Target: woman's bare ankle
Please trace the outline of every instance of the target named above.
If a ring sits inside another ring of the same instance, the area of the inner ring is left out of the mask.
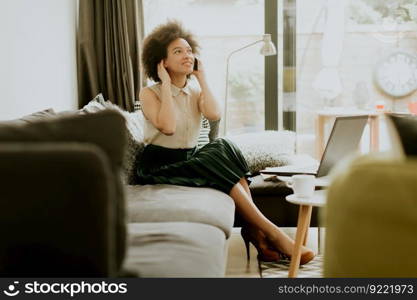
[[[281,254],[290,258],[291,258],[295,246],[295,242],[286,234],[282,230],[278,228],[279,229],[268,233],[264,232],[266,236],[269,245]],[[301,246],[301,254],[300,263],[303,264],[307,263],[314,258],[315,254],[311,249],[305,246]]]
[[[278,251],[286,255],[291,253],[294,245],[294,241],[287,235],[279,229],[278,230],[271,232],[267,234],[265,233],[267,239],[270,245],[272,246]]]

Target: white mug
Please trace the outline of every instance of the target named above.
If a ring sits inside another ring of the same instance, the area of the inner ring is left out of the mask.
[[[315,176],[311,175],[293,175],[288,183],[287,181],[286,184],[287,186],[293,189],[295,196],[305,198],[312,197],[314,193],[315,187]]]

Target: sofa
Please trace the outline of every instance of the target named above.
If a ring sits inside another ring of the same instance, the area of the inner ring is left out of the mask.
[[[290,131],[267,131],[230,135],[225,136],[240,148],[248,164],[249,169],[252,174],[250,188],[254,203],[272,222],[281,227],[297,227],[298,206],[291,204],[285,200],[286,195],[293,193],[291,189],[286,186],[284,182],[276,181],[266,181],[259,175],[259,171],[267,167],[294,164],[310,165],[314,163],[313,159],[307,155],[295,155],[296,141],[295,133]],[[122,175],[128,190],[136,189],[137,182],[134,171],[141,160],[140,154],[144,147],[143,116],[141,110],[130,113],[105,100],[100,93],[84,107],[80,110],[87,113],[95,113],[104,109],[112,109],[118,111],[125,117],[128,135],[128,142]],[[203,118],[198,143],[198,148],[219,137],[219,121],[208,121]],[[311,223],[312,227],[318,227],[318,208],[313,208]],[[241,227],[243,223],[239,215],[235,214],[233,227]]]
[[[0,124],[0,155],[2,196],[0,218],[2,241],[0,248],[0,275],[9,277],[25,276],[30,277],[75,276],[110,277],[131,274],[144,277],[218,277],[224,275],[227,252],[227,239],[231,233],[234,215],[234,203],[230,197],[216,190],[163,185],[157,186],[137,186],[122,184],[121,175],[127,135],[124,116],[113,110],[107,110],[96,113],[83,115],[67,113],[63,116],[49,117],[43,120],[19,120]]]
[[[152,277],[222,277],[225,273],[228,241],[234,226],[241,226],[240,217],[235,215],[234,201],[227,195],[214,189],[166,185],[138,185],[134,183],[134,170],[140,159],[140,149],[144,146],[137,143],[138,114],[125,112],[111,105],[98,108],[95,101],[89,108],[56,114],[53,110],[47,110],[7,122],[0,122],[0,154],[2,198],[0,210],[0,230],[3,238],[0,248],[0,276],[12,277],[76,277],[80,276],[103,277],[129,276]],[[255,202],[264,213],[280,226],[296,226],[297,207],[286,202],[283,197],[292,192],[281,183],[264,182],[259,175],[252,178],[251,188]],[[216,134],[209,130],[209,140],[216,138]],[[130,117],[136,118],[135,122],[129,121]]]

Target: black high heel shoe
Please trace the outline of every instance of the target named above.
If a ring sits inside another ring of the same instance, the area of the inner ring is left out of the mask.
[[[242,239],[244,240],[246,251],[247,257],[247,261],[251,260],[250,259],[250,253],[249,244],[252,243],[255,247],[256,248],[258,253],[257,258],[262,261],[270,262],[274,261],[275,262],[279,261],[281,258],[280,254],[277,252],[267,248],[268,247],[261,247],[261,241],[260,243],[261,236],[256,236],[256,233],[251,232],[248,228],[249,227],[242,227],[241,232]]]

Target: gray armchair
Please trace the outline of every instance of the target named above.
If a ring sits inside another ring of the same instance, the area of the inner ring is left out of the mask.
[[[0,233],[2,240],[0,247],[0,276],[5,277],[112,277],[120,275],[126,246],[123,189],[118,175],[121,167],[126,137],[124,119],[120,114],[112,111],[106,111],[95,114],[87,115],[74,115],[27,124],[7,123],[0,124],[0,187],[1,191],[0,212]]]

